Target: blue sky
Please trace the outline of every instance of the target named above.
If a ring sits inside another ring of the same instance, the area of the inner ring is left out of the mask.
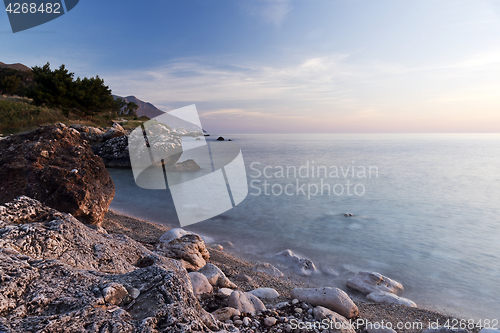
[[[219,133],[340,132],[498,132],[500,123],[500,1],[406,1],[260,0],[106,1],[82,0],[71,12],[49,23],[15,34],[11,32],[6,13],[0,14],[0,61],[7,63],[21,62],[29,66],[42,65],[49,61],[54,68],[63,63],[79,77],[100,75],[116,95],[132,95],[154,104],[165,111],[195,103],[207,129]]]

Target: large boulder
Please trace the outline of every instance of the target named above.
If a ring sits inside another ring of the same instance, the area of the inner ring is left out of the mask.
[[[93,153],[90,146],[75,129],[69,128],[62,124],[41,127],[29,133],[12,136],[0,141],[0,205],[22,195],[26,195],[62,212],[69,213],[85,224],[100,225],[115,194],[114,184],[101,159]]]
[[[361,271],[356,274],[352,279],[348,280],[346,284],[349,288],[360,292],[364,294],[369,294],[375,292],[387,292],[392,293],[398,295],[402,293],[404,289],[402,284],[383,275],[375,272],[371,272]]]
[[[202,308],[193,293],[187,272],[177,261],[161,257],[149,262],[149,266],[139,268],[132,264],[141,256],[146,255],[152,257],[156,256],[138,243],[128,238],[103,234],[82,224],[70,215],[58,212],[28,198],[21,198],[0,208],[0,328],[6,332],[182,332],[211,332],[231,329],[231,327],[218,322]],[[97,247],[91,246],[94,241]]]
[[[201,237],[195,234],[186,234],[167,242],[159,242],[156,247],[156,251],[167,257],[180,260],[184,266],[189,271],[196,271],[206,265],[206,261],[211,257],[206,247],[204,242]]]
[[[326,287],[324,288],[294,288],[291,293],[291,297],[311,304],[315,306],[323,306],[336,312],[347,318],[351,318],[356,316],[359,314],[359,310],[355,304],[345,292],[337,288]]]
[[[296,273],[300,275],[308,276],[319,272],[316,267],[314,263],[310,260],[299,256],[292,251],[288,249],[274,255],[277,259],[289,267],[295,270]]]

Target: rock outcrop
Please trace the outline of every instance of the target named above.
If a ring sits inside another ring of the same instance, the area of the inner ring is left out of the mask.
[[[186,234],[167,242],[159,242],[156,247],[156,251],[167,257],[180,260],[181,262],[188,271],[196,271],[206,265],[206,261],[209,259],[210,255],[205,246],[205,244],[201,237],[195,234]]]
[[[24,195],[31,197],[61,212],[70,213],[79,220],[86,224],[100,225],[114,196],[115,190],[114,184],[101,159],[93,153],[90,146],[77,130],[66,127],[62,124],[41,127],[30,133],[12,136],[0,141],[0,204],[5,203],[19,196]]]
[[[0,207],[0,329],[5,332],[203,332],[235,330],[231,327],[217,321],[201,307],[194,295],[187,272],[177,261],[156,255],[128,237],[104,234],[84,225],[70,215],[51,209],[30,198],[23,197]],[[140,260],[146,256],[149,260]]]

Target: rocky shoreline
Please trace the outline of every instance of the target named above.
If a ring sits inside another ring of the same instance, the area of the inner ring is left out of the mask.
[[[93,153],[88,132],[60,124],[42,127],[32,132],[0,140],[0,333],[29,332],[304,332],[380,333],[409,332],[442,333],[476,333],[480,327],[457,330],[443,327],[446,323],[453,324],[453,318],[419,308],[410,300],[400,297],[404,290],[403,284],[374,272],[358,272],[347,284],[345,291],[334,287],[308,285],[284,274],[270,263],[245,261],[230,253],[231,242],[216,244],[205,242],[202,236],[177,228],[170,229],[164,226],[107,211],[116,190],[102,159]],[[298,274],[306,276],[319,273],[314,263],[286,249],[276,255],[276,259],[291,267]],[[352,300],[352,292],[367,296],[364,302]],[[113,138],[125,138],[123,133]]]
[[[221,316],[223,321],[234,325],[242,332],[323,332],[326,326],[317,328],[310,325],[319,325],[325,317],[332,317],[329,309],[321,306],[315,306],[309,302],[296,299],[293,293],[294,289],[301,288],[312,289],[319,286],[307,284],[290,276],[278,276],[269,270],[265,272],[257,268],[259,263],[246,261],[231,253],[231,243],[227,242],[223,246],[219,244],[210,244],[206,246],[210,256],[206,263],[216,265],[232,283],[237,286],[237,290],[248,292],[255,290],[272,288],[280,295],[275,298],[260,298],[266,307],[265,311],[258,311],[252,316],[239,314],[225,310]],[[356,332],[381,332],[388,333],[393,331],[386,330],[367,329],[367,324],[382,324],[393,327],[395,332],[422,332],[437,323],[442,326],[456,318],[436,312],[401,304],[383,304],[368,300],[364,302],[353,300],[359,313],[350,319],[344,317],[352,326]],[[111,211],[109,211],[103,223],[103,227],[109,232],[122,233],[140,242],[152,249],[160,242],[160,238],[170,229],[166,226],[160,225]],[[224,287],[212,286],[211,292],[207,292],[198,296],[203,307],[211,313],[229,305],[231,294]],[[277,321],[271,326],[266,325],[265,318],[274,317]],[[245,326],[243,321],[244,317],[250,317],[252,325]],[[403,286],[392,280],[392,287],[398,289]],[[326,332],[353,332],[345,329],[339,330],[333,329]],[[413,327],[397,328],[399,322]],[[480,328],[469,329],[468,332],[478,332]],[[444,331],[465,333],[465,331],[450,330]],[[302,325],[300,329],[293,327]],[[387,290],[387,283],[383,288]],[[438,332],[434,330],[426,333]]]

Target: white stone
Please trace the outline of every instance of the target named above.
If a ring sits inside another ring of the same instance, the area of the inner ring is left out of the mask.
[[[197,272],[192,272],[188,273],[190,278],[193,290],[194,295],[200,295],[204,293],[211,293],[213,289],[211,284],[209,282],[205,275],[202,274]]]
[[[226,288],[221,288],[217,291],[221,294],[226,296],[230,296],[233,291],[232,289]]]
[[[248,317],[244,317],[242,321],[243,321],[243,325],[248,326],[250,326],[251,322],[251,319]]]
[[[391,293],[385,292],[374,292],[367,295],[367,299],[376,303],[391,304],[406,305],[404,306],[412,307],[416,308],[417,307],[416,303],[406,298],[401,297]]]
[[[357,273],[353,278],[347,281],[347,287],[365,294],[369,294],[374,292],[381,291],[392,293],[398,295],[402,293],[404,289],[402,284],[378,273],[374,272],[367,272],[363,271]]]
[[[315,306],[323,306],[332,310],[348,318],[351,318],[359,314],[358,308],[345,292],[337,288],[326,287],[324,288],[296,288],[292,290],[291,297],[311,304]]]
[[[279,297],[279,294],[275,289],[271,288],[258,288],[248,292],[260,298],[266,298],[270,299]]]
[[[216,266],[208,262],[205,266],[198,270],[198,272],[205,275],[211,285],[216,286],[235,289],[237,286],[229,280],[221,270]]]
[[[320,306],[314,307],[313,313],[314,319],[318,321],[322,321],[326,319],[334,322],[330,325],[335,325],[334,328],[340,328],[335,331],[339,332],[344,333],[355,333],[355,330],[347,319],[339,314],[327,308]]]
[[[239,310],[239,311],[247,313],[254,314],[258,311],[266,310],[265,306],[259,298],[251,294],[240,291],[233,291],[229,298],[228,305]]]

